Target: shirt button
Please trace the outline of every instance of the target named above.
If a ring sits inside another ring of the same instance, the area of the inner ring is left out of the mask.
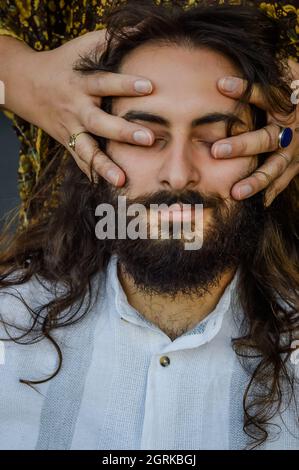
[[[163,367],[167,367],[170,363],[170,361],[169,357],[166,356],[162,356],[160,359],[160,363]]]

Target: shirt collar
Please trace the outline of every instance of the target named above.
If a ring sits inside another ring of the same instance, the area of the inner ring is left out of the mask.
[[[233,295],[235,294],[237,282],[239,275],[239,267],[233,278],[227,286],[213,311],[205,318],[198,323],[195,327],[174,340],[174,341],[169,340],[171,343],[167,350],[169,351],[177,349],[177,344],[180,343],[180,347],[196,347],[209,341],[216,336],[220,329],[223,321],[224,316],[231,308]],[[130,305],[118,277],[117,263],[118,261],[117,255],[113,255],[110,260],[107,269],[107,289],[109,290],[110,298],[115,301],[113,312],[119,317],[129,322],[137,324],[141,326],[146,326],[155,331],[161,331],[158,327],[143,317],[134,307]]]

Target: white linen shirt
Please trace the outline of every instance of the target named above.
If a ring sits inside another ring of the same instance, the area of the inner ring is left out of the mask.
[[[242,449],[250,442],[243,430],[242,397],[249,379],[231,346],[231,339],[238,336],[238,326],[243,314],[239,311],[233,316],[237,303],[236,283],[238,272],[225,290],[215,309],[192,329],[173,341],[155,325],[145,319],[128,302],[117,275],[117,258],[113,255],[105,272],[93,279],[100,287],[98,298],[89,313],[78,323],[56,331],[54,335],[61,347],[63,356],[62,368],[54,379],[36,387],[40,393],[19,382],[19,378],[37,380],[47,377],[57,366],[57,354],[47,339],[32,345],[21,345],[10,342],[0,343],[0,449],[13,449],[66,450],[70,449],[107,450],[171,450]],[[266,442],[260,449],[299,449],[299,429],[294,412],[290,407],[271,421],[281,426],[280,435],[275,429],[274,440]],[[29,314],[21,302],[8,294],[1,293],[0,298],[0,314],[12,323],[28,322]],[[29,283],[15,287],[33,308],[49,294],[34,277]],[[5,337],[5,330],[0,326],[0,338]]]

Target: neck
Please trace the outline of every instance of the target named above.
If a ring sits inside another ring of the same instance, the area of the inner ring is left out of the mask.
[[[118,267],[118,276],[129,303],[146,319],[150,321],[161,329],[172,341],[186,332],[192,329],[201,321],[209,315],[215,308],[228,284],[230,283],[237,269],[235,269],[224,272],[221,276],[219,281],[216,286],[211,287],[207,293],[199,296],[194,296],[178,294],[175,299],[167,295],[148,294],[137,288],[132,278],[124,270],[120,264]]]

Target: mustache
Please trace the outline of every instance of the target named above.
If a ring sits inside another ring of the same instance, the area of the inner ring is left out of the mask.
[[[163,190],[152,193],[148,193],[144,195],[135,198],[131,198],[127,197],[127,204],[141,204],[145,207],[149,209],[152,204],[165,204],[169,206],[173,204],[179,203],[184,204],[190,204],[192,207],[196,204],[202,204],[204,208],[215,208],[222,204],[223,204],[223,199],[216,195],[206,195],[197,191],[187,190],[182,191],[184,192],[171,192]],[[114,190],[113,198],[116,202],[117,196],[126,196],[126,193],[120,190]]]

